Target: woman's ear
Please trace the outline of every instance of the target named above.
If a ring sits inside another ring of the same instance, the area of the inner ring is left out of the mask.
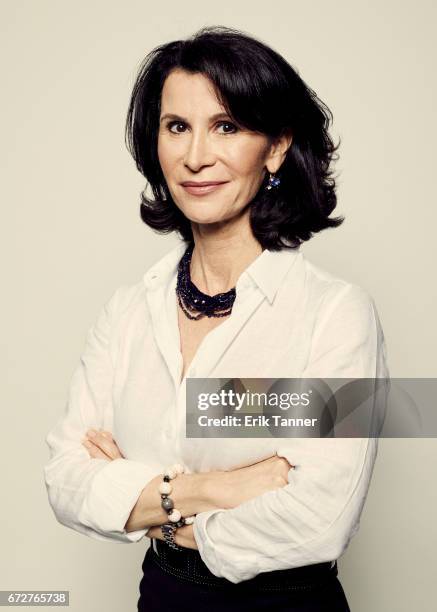
[[[282,164],[285,158],[286,154],[292,143],[293,137],[291,131],[284,131],[282,135],[277,138],[272,142],[268,156],[266,162],[266,166],[268,171],[273,174],[277,172]]]

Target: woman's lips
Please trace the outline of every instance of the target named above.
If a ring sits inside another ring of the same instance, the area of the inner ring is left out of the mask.
[[[221,182],[221,183],[199,184],[198,185],[192,184],[182,184],[182,187],[189,193],[193,195],[197,195],[198,196],[210,193],[216,190],[226,184],[228,182]]]

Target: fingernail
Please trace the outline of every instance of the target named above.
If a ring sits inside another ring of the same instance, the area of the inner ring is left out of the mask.
[[[86,447],[89,448],[93,447],[92,446],[92,444],[90,442],[86,441],[81,443]]]

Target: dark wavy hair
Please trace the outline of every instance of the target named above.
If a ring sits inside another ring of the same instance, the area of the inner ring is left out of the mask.
[[[336,151],[340,144],[334,145],[328,131],[333,116],[329,109],[305,83],[285,59],[262,42],[241,31],[221,26],[209,26],[201,29],[186,40],[180,40],[161,45],[153,49],[141,63],[131,97],[127,115],[125,132],[126,144],[136,163],[138,169],[148,181],[154,197],[150,199],[142,191],[140,211],[142,220],[155,231],[162,233],[177,231],[186,242],[193,242],[191,224],[172,199],[159,163],[157,147],[162,86],[170,72],[178,68],[191,73],[200,73],[210,79],[219,101],[233,120],[239,125],[274,139],[282,134],[291,132],[293,139],[277,175],[281,180],[280,186],[266,191],[267,175],[250,204],[250,224],[254,236],[263,247],[272,250],[280,250],[285,247],[295,247],[311,238],[313,234],[329,227],[337,227],[344,221],[344,217],[328,218],[337,203],[335,179],[330,169],[331,161],[338,158]]]

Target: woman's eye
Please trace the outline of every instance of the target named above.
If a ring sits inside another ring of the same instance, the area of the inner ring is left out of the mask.
[[[221,127],[225,128],[223,132],[222,133],[228,134],[233,133],[237,131],[237,127],[232,123],[230,122],[221,122],[217,125],[220,127]],[[230,129],[230,130],[228,129],[229,127]]]
[[[181,133],[182,131],[178,129],[174,130],[173,127],[179,128],[180,127],[184,128],[185,126],[186,125],[182,122],[178,121],[175,121],[168,123],[167,128],[168,126],[169,131],[173,133]]]

